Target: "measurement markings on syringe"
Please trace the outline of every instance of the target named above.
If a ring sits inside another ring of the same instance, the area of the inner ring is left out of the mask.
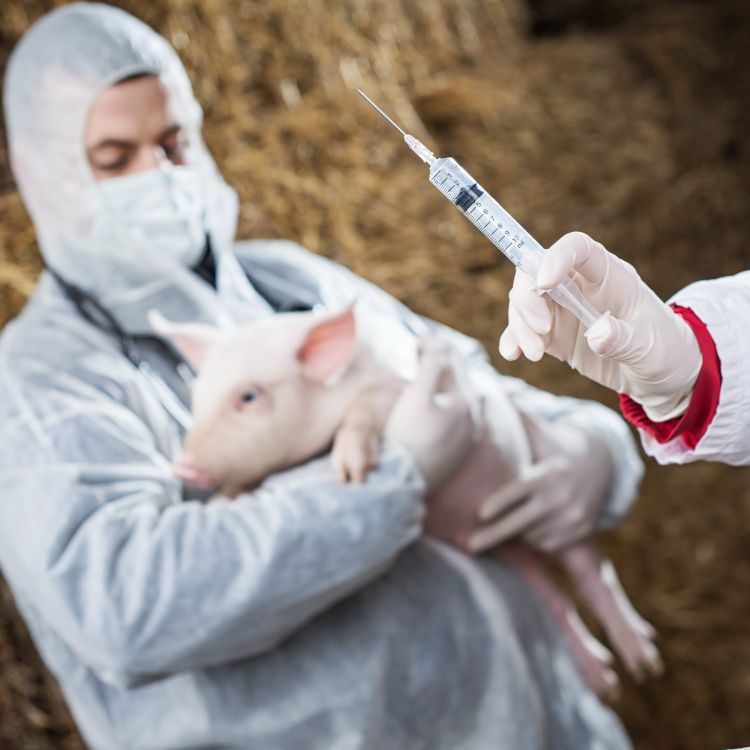
[[[490,240],[498,229],[504,230],[504,235],[498,240],[503,250],[507,250],[511,245],[516,245],[519,249],[524,246],[524,242],[518,234],[512,234],[509,229],[504,229],[504,225],[495,217],[490,212],[489,208],[482,208],[481,202],[477,201],[466,215]],[[479,223],[483,214],[488,218],[484,227]],[[475,210],[482,211],[477,218],[473,215]],[[491,224],[495,226],[492,232],[488,232],[488,228]]]
[[[504,228],[502,223],[490,214],[487,208],[482,209],[482,203],[476,202],[466,214],[467,218],[486,236],[491,240],[498,229],[503,230]],[[519,238],[515,237],[511,238],[509,230],[505,230],[505,235],[498,240],[503,250],[506,250]],[[486,223],[482,226],[480,222],[483,215],[486,216]],[[473,215],[478,209],[480,212],[478,216]],[[489,231],[491,225],[495,228]],[[508,244],[503,244],[504,240]]]
[[[469,211],[465,212],[466,217],[499,249],[516,264],[520,259],[520,253],[524,243],[518,234],[512,234],[509,229],[505,229],[502,223],[490,213],[489,208],[483,208],[481,202],[476,201]],[[494,236],[499,228],[503,231],[503,235],[498,238]],[[484,215],[487,223],[482,224],[481,220]],[[490,226],[494,227],[491,231]]]
[[[441,170],[430,180],[450,201],[456,205],[473,224],[497,247],[515,261],[520,256],[519,251],[524,244],[517,234],[512,234],[496,216],[478,199],[485,195],[485,191],[475,182],[468,188],[462,187],[460,181],[456,180],[450,173],[446,173]],[[498,228],[504,232],[503,236],[495,238]],[[484,215],[486,222],[482,225],[481,220]]]
[[[472,215],[476,209],[481,209],[481,203],[476,202],[467,214],[467,215],[478,228],[490,238],[498,229],[503,227],[497,221],[493,221],[493,217],[489,215],[489,211],[485,208],[483,212],[487,217],[486,223],[483,228],[479,223],[479,219],[481,219],[481,214],[476,221]],[[491,234],[488,234],[488,227],[493,223],[495,227]]]

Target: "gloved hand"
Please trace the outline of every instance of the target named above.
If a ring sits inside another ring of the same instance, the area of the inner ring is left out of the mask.
[[[437,339],[427,338],[422,340],[420,370],[415,380],[407,385],[397,401],[388,419],[385,430],[386,439],[404,445],[412,454],[427,483],[427,494],[439,486],[463,463],[474,443],[480,436],[468,401],[458,384],[450,349]]]
[[[546,352],[568,363],[587,377],[618,392],[626,394],[642,405],[648,417],[654,421],[664,421],[682,414],[686,409],[702,363],[699,347],[690,327],[642,281],[633,266],[609,252],[600,244],[581,232],[573,232],[562,237],[544,254],[536,284],[522,272],[517,271],[510,295],[509,324],[500,339],[500,353],[506,359],[515,361],[522,353],[535,362]],[[604,315],[586,332],[577,318],[541,293],[562,281],[572,271],[587,300]]]
[[[482,552],[519,536],[533,546],[547,552],[557,551],[589,535],[594,529],[614,473],[614,462],[607,446],[583,429],[558,422],[543,421],[521,414],[531,446],[534,463],[524,471],[518,479],[501,487],[483,503],[479,510],[481,525],[468,542],[472,552]]]

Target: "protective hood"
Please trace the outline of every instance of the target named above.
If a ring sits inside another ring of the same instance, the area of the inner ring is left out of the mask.
[[[221,322],[222,311],[216,308],[216,293],[189,270],[146,246],[133,248],[132,260],[112,256],[92,232],[98,209],[95,201],[87,199],[97,185],[85,153],[85,127],[92,104],[101,91],[127,77],[139,73],[156,74],[163,82],[190,145],[187,161],[198,172],[206,192],[206,225],[218,265],[219,284],[232,287],[230,297],[248,302],[258,297],[235,261],[232,249],[238,210],[237,195],[223,180],[201,137],[202,112],[180,60],[167,41],[142,22],[122,10],[103,4],[75,3],[44,16],[28,30],[11,55],[5,74],[4,106],[11,165],[23,199],[35,225],[44,262],[71,283],[88,292],[115,313],[121,305],[143,307],[152,304],[151,296],[168,301],[167,287],[194,299],[195,317]],[[126,327],[142,327],[124,314]]]

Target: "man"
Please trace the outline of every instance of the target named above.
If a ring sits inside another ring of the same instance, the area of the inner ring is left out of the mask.
[[[406,395],[422,405],[420,420],[390,435],[378,468],[363,485],[338,486],[327,457],[277,475],[235,500],[211,503],[183,488],[169,470],[188,423],[189,373],[180,358],[149,329],[147,311],[156,307],[172,320],[228,325],[291,309],[339,305],[356,296],[384,319],[384,335],[403,333],[404,325],[427,325],[452,341],[486,373],[491,387],[502,387],[473,340],[418,318],[383,292],[336,265],[287,242],[233,242],[238,202],[221,178],[200,137],[201,115],[186,75],[170,45],[142,23],[111,6],[75,4],[56,11],[35,24],[14,52],[6,71],[5,110],[13,170],[36,227],[47,270],[21,316],[7,327],[0,342],[0,562],[40,651],[58,679],[87,742],[95,748],[431,748],[627,748],[620,723],[583,686],[553,628],[518,578],[499,565],[470,559],[434,542],[419,540],[425,489],[465,452],[471,425],[466,408],[443,412],[420,383]],[[623,424],[602,406],[556,399],[509,380],[517,405],[538,420],[535,458],[555,457],[566,469],[545,475],[514,508],[535,509],[527,533],[542,546],[560,545],[621,514],[633,495],[640,468]],[[572,494],[579,500],[573,517],[561,499]],[[600,457],[598,473],[586,474],[592,453]]]

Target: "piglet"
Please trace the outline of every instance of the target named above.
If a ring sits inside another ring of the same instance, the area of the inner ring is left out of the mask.
[[[154,311],[150,319],[157,332],[169,338],[199,372],[192,389],[193,424],[186,437],[183,454],[174,464],[175,473],[188,483],[216,489],[216,495],[231,498],[258,485],[265,477],[332,449],[332,459],[340,480],[364,481],[367,470],[377,464],[380,441],[389,414],[406,381],[374,354],[372,347],[358,337],[353,306],[335,314],[284,313],[225,332],[205,325],[170,323]],[[512,404],[497,387],[485,407],[486,428],[457,472],[427,499],[426,530],[432,535],[463,549],[476,524],[479,508],[491,492],[513,480],[530,457],[528,439]],[[559,552],[556,556],[603,627],[629,671],[637,678],[662,672],[661,659],[653,643],[654,630],[633,608],[618,581],[613,565],[600,556],[588,539]],[[551,582],[540,554],[520,541],[498,546],[492,553],[511,564],[540,598],[564,632],[575,660],[586,682],[602,699],[614,700],[620,691],[617,677],[611,666],[612,654],[590,634],[570,600]],[[450,356],[444,344],[435,339],[424,342],[425,356]]]

